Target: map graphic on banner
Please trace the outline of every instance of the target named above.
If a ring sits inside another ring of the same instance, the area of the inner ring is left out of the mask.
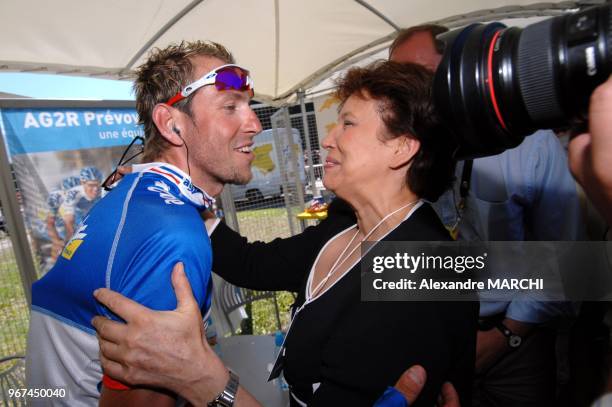
[[[317,131],[319,138],[319,145],[323,145],[322,141],[331,131],[337,124],[339,101],[332,93],[315,98],[313,102],[314,104],[316,115]],[[321,160],[324,161],[327,155],[327,151],[325,149],[321,149]]]
[[[89,210],[102,196],[101,183],[114,168],[128,144],[137,136],[144,136],[142,126],[138,125],[138,116],[134,108],[3,108],[0,112],[2,130],[22,202],[25,220],[33,250],[36,254],[42,274],[53,265],[58,254]]]

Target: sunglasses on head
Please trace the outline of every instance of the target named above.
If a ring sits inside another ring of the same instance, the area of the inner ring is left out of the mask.
[[[165,103],[171,106],[188,97],[200,88],[209,85],[215,85],[216,89],[220,91],[229,90],[248,91],[251,98],[254,94],[253,81],[249,74],[249,71],[237,65],[231,64],[226,64],[214,69],[206,74],[196,81],[188,85]]]

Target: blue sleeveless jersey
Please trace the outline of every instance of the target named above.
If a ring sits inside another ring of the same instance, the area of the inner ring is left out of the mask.
[[[212,297],[211,262],[212,258],[210,241],[199,213],[213,202],[211,197],[191,184],[189,177],[177,168],[163,163],[140,166],[141,172],[128,175],[105,197],[94,206],[67,243],[53,268],[32,286],[32,316],[28,344],[28,380],[31,387],[67,386],[76,398],[67,404],[73,405],[89,398],[99,396],[98,384],[101,379],[97,345],[91,320],[97,314],[119,319],[94,300],[93,291],[101,287],[110,288],[154,310],[171,310],[176,308],[176,299],[171,282],[171,272],[175,263],[182,262],[203,315],[209,311]]]

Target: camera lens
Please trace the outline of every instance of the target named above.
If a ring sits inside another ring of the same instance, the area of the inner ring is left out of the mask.
[[[475,24],[443,34],[438,37],[446,43],[445,53],[434,78],[434,95],[437,106],[444,118],[452,124],[460,140],[459,158],[472,158],[496,154],[520,144],[524,137],[541,128],[565,128],[572,119],[585,112],[591,92],[607,79],[612,70],[612,16],[610,4],[542,21],[524,28],[507,27],[499,23]]]

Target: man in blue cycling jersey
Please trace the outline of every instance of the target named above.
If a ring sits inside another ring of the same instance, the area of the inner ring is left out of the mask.
[[[128,387],[103,375],[98,354],[99,350],[91,319],[98,314],[120,319],[92,298],[91,291],[101,287],[111,288],[140,303],[157,310],[173,310],[177,305],[170,278],[172,267],[176,262],[183,262],[197,303],[204,316],[210,309],[212,288],[210,242],[199,213],[212,204],[214,196],[220,193],[225,183],[246,183],[251,177],[253,137],[261,131],[261,124],[248,104],[254,92],[248,71],[233,64],[233,57],[222,45],[199,41],[183,43],[156,50],[138,70],[134,87],[138,112],[146,134],[143,164],[94,206],[75,229],[59,256],[56,265],[32,288],[32,308],[27,357],[28,388],[65,388],[67,396],[52,403],[73,406],[104,405],[175,405],[175,395],[156,388]],[[33,406],[45,402],[41,399],[33,399]]]

